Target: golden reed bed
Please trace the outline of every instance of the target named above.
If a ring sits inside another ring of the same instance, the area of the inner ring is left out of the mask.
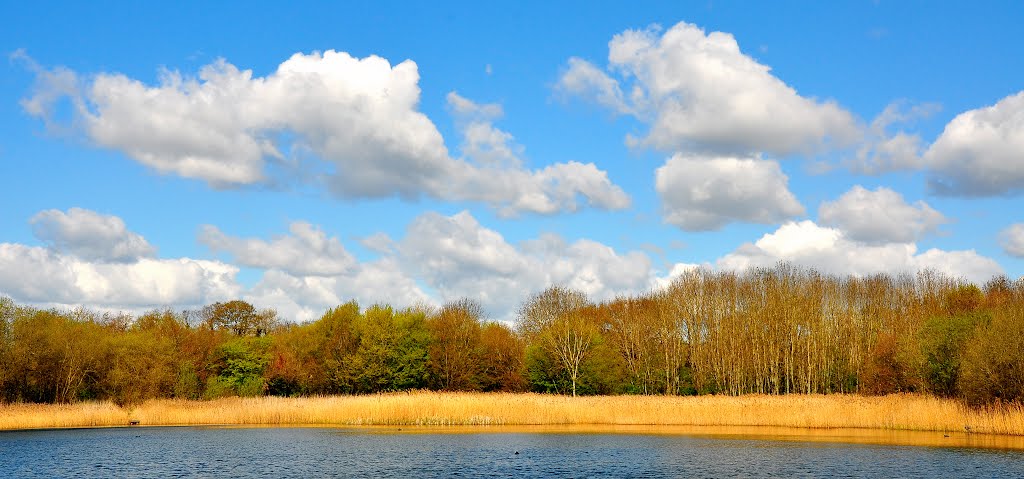
[[[825,429],[866,429],[1024,436],[1024,410],[1019,404],[974,411],[953,400],[917,395],[898,395],[867,397],[853,395],[719,396],[676,397],[634,396],[571,397],[536,394],[411,392],[360,396],[231,398],[208,401],[152,400],[134,407],[122,408],[108,402],[90,402],[66,405],[0,404],[0,430],[47,428],[125,426],[136,420],[139,425],[346,426],[555,426],[572,427],[599,426],[760,426]]]

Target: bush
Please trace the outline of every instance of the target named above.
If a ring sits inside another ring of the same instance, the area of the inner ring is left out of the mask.
[[[226,379],[219,376],[213,376],[208,379],[204,393],[204,399],[214,399],[236,395],[233,383]]]
[[[981,326],[973,339],[969,342],[962,362],[959,388],[964,401],[973,406],[980,406],[996,402],[1017,401],[1024,400],[1024,308],[1018,305],[1012,308],[999,308],[993,315],[990,322]]]
[[[973,336],[977,325],[987,322],[987,316],[975,314],[964,314],[959,316],[941,317],[934,317],[925,322],[921,332],[920,342],[923,359],[923,377],[929,390],[937,395],[949,397],[956,395],[961,367],[961,361],[964,349]]]
[[[866,359],[860,375],[860,391],[865,394],[876,395],[882,395],[912,390],[906,365],[901,359],[897,338],[893,335],[887,334],[879,337]]]
[[[183,399],[199,399],[201,396],[201,381],[195,370],[191,365],[184,364],[180,366],[176,382],[174,388],[173,397]]]
[[[243,378],[236,386],[236,391],[239,396],[244,397],[254,397],[263,395],[265,388],[265,382],[263,378],[259,376],[249,376]]]

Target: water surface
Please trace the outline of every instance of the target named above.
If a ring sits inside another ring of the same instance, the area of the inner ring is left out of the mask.
[[[407,479],[422,477],[901,477],[1024,477],[1024,452],[960,447],[929,447],[882,444],[851,444],[795,440],[773,440],[747,436],[719,437],[628,432],[601,432],[471,431],[458,433],[390,428],[288,428],[136,427],[126,428],[0,432],[0,477],[395,477]]]

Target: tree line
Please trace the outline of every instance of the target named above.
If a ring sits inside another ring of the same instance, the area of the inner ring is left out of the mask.
[[[981,287],[928,270],[912,275],[836,276],[781,263],[775,267],[736,272],[695,269],[678,276],[664,289],[595,303],[581,292],[556,285],[527,299],[518,310],[514,326],[487,320],[479,302],[464,298],[436,308],[420,305],[399,309],[382,303],[363,309],[353,301],[327,310],[318,320],[302,323],[282,321],[273,310],[261,310],[242,300],[212,304],[197,310],[155,310],[136,316],[89,311],[33,308],[0,297],[0,400],[8,402],[69,402],[98,399],[130,404],[153,398],[209,399],[225,396],[358,394],[419,389],[470,391],[533,391],[566,394],[747,394],[920,392],[962,399],[973,406],[1024,399],[1024,279],[994,278]]]

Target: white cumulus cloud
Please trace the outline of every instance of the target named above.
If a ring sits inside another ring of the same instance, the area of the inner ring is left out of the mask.
[[[569,162],[551,164],[541,169],[531,171],[523,168],[523,147],[517,144],[512,135],[495,127],[492,123],[504,113],[498,104],[478,104],[451,91],[447,97],[449,107],[454,114],[463,138],[460,148],[463,158],[458,162],[449,189],[442,196],[452,200],[469,199],[494,205],[502,216],[514,216],[521,212],[547,214],[579,210],[581,197],[590,206],[608,210],[624,209],[630,205],[630,198],[621,188],[613,184],[605,171],[600,170],[592,163]]]
[[[1024,193],[1024,91],[1002,99],[994,105],[961,113],[948,123],[942,133],[923,156],[929,171],[929,183],[933,192],[944,195],[965,196],[993,196]]]
[[[917,133],[909,133],[898,127],[905,127],[920,119],[929,117],[942,109],[938,104],[930,103],[913,104],[901,100],[889,104],[870,124],[863,142],[856,150],[855,155],[845,161],[847,167],[857,173],[876,175],[897,171],[920,169],[923,165],[923,155],[925,144]]]
[[[341,196],[419,195],[426,184],[445,175],[447,154],[443,140],[431,121],[417,110],[419,73],[416,64],[408,60],[393,66],[382,57],[355,58],[343,52],[295,54],[270,75],[261,78],[221,60],[201,68],[198,78],[187,78],[176,72],[164,72],[159,86],[151,86],[119,74],[96,74],[86,95],[91,107],[87,114],[89,135],[100,145],[124,151],[133,158],[161,172],[202,179],[216,185],[235,185],[264,181],[266,159],[283,157],[275,138],[280,132],[295,132],[303,145],[330,162],[337,170],[326,178],[329,188]]]
[[[241,287],[236,281],[237,267],[222,262],[187,258],[154,258],[155,250],[142,236],[128,230],[122,218],[79,208],[72,208],[67,211],[45,210],[33,216],[30,222],[37,237],[50,247],[32,246],[14,243],[0,243],[0,296],[6,295],[21,303],[69,307],[84,306],[107,310],[139,311],[157,307],[193,307],[234,298],[241,292]]]
[[[746,243],[717,261],[716,266],[723,269],[743,270],[750,267],[770,267],[782,261],[815,268],[822,272],[842,275],[849,274],[861,276],[879,273],[915,273],[924,269],[933,269],[954,277],[963,277],[979,285],[1004,271],[994,260],[980,255],[973,250],[951,251],[931,249],[919,254],[916,244],[910,243],[889,243],[878,245],[861,243],[848,238],[838,229],[820,226],[809,220],[799,222],[789,222],[779,227],[775,232],[766,234],[753,243]]]
[[[880,187],[872,191],[857,185],[834,201],[822,203],[819,209],[819,220],[823,225],[834,226],[842,230],[847,237],[853,240],[871,244],[892,243],[908,243],[917,241],[926,235],[935,232],[939,226],[949,221],[946,217],[923,201],[907,204],[900,193],[885,187]]]
[[[401,238],[393,239],[380,233],[366,240],[380,256],[359,261],[351,256],[337,238],[328,237],[319,227],[301,222],[292,223],[289,234],[265,239],[231,237],[211,225],[199,235],[213,249],[230,253],[238,264],[263,269],[262,275],[253,287],[244,287],[237,282],[238,266],[224,262],[186,258],[138,258],[130,263],[88,259],[53,248],[0,242],[0,293],[22,303],[138,312],[155,307],[189,308],[240,297],[260,307],[273,307],[287,320],[312,320],[326,309],[354,299],[363,305],[386,302],[399,307],[421,303],[435,305],[465,296],[481,301],[493,319],[509,320],[526,297],[554,284],[579,289],[598,301],[664,286],[675,274],[703,265],[675,263],[665,277],[653,267],[648,255],[640,251],[623,252],[587,238],[568,241],[556,234],[545,234],[513,244],[465,211],[449,216],[427,211],[412,221]],[[930,268],[981,283],[1003,270],[992,260],[970,251],[918,250],[914,243],[869,244],[851,239],[843,231],[805,221],[787,223],[752,243],[745,244],[714,262],[718,269],[742,269],[788,261],[830,273],[864,275],[879,272],[912,272]]]
[[[622,254],[603,244],[584,239],[568,243],[557,235],[549,234],[515,245],[508,243],[500,233],[483,226],[467,211],[450,216],[426,212],[412,222],[398,247],[398,256],[414,276],[421,278],[445,300],[466,296],[479,300],[497,317],[509,319],[520,302],[533,293],[555,284],[580,289],[596,300],[608,299],[616,294],[643,291],[652,285],[651,261],[644,253],[637,251]]]
[[[701,231],[716,230],[731,222],[738,221],[761,223],[775,223],[804,213],[804,209],[788,188],[788,179],[777,162],[753,157],[708,157],[675,155],[656,171],[655,186],[662,203],[662,211],[665,221],[688,231]]]
[[[919,169],[924,164],[921,156],[924,145],[919,135],[901,132],[890,135],[881,134],[872,141],[861,146],[857,151],[853,160],[847,162],[851,170],[858,173],[876,175],[891,172]]]
[[[782,155],[816,150],[829,143],[846,144],[858,139],[862,132],[853,116],[834,102],[805,97],[771,73],[770,69],[742,52],[733,35],[723,32],[707,32],[694,25],[682,22],[662,32],[657,28],[628,30],[614,36],[609,43],[609,74],[583,59],[571,58],[556,87],[558,91],[588,98],[619,113],[633,115],[651,126],[645,137],[631,140],[638,144],[671,151],[696,149],[731,154],[766,152]]]
[[[568,66],[559,79],[556,88],[560,93],[568,95],[578,95],[593,101],[620,114],[628,114],[633,113],[633,109],[625,98],[618,81],[588,61],[575,57],[568,59]],[[637,89],[637,93],[642,95],[642,90]]]
[[[290,234],[276,237],[269,241],[258,239],[246,239],[229,236],[213,225],[202,226],[198,240],[212,250],[229,253],[238,264],[254,268],[275,269],[302,276],[327,276],[343,274],[355,266],[356,261],[336,237],[329,238],[322,230],[308,223],[299,221],[291,224],[289,228]]]
[[[1024,258],[1024,223],[1015,223],[1000,232],[999,238],[1001,246],[1006,253],[1012,256],[1020,258]]]
[[[254,287],[245,294],[245,299],[253,304],[276,309],[281,317],[297,321],[316,320],[327,309],[354,300],[364,307],[379,303],[402,307],[420,304],[436,304],[435,300],[421,289],[415,280],[407,275],[393,258],[385,258],[363,263],[345,275],[331,276],[296,276],[280,270],[268,270]]]
[[[556,235],[548,234],[517,244],[508,243],[501,234],[480,224],[470,213],[464,211],[450,216],[428,211],[410,222],[402,238],[392,239],[382,234],[372,236],[370,242],[380,257],[356,263],[343,270],[328,274],[291,267],[293,261],[266,260],[273,244],[287,244],[286,237],[269,241],[252,238],[232,238],[237,245],[258,245],[248,250],[259,252],[259,260],[242,260],[240,254],[247,250],[240,246],[236,258],[242,264],[265,269],[261,278],[243,297],[256,305],[275,307],[284,317],[298,320],[315,319],[326,309],[353,299],[364,305],[382,302],[402,306],[418,303],[436,304],[464,297],[480,301],[495,319],[511,320],[518,305],[530,295],[552,285],[561,285],[582,290],[596,300],[608,299],[618,294],[639,292],[654,286],[657,279],[648,255],[638,251],[621,253],[604,244],[584,239],[568,242]],[[309,252],[307,260],[314,263],[317,252]]]
[[[140,235],[128,230],[123,220],[116,216],[100,214],[91,210],[80,208],[71,208],[66,212],[54,209],[41,211],[30,219],[34,235],[57,251],[73,255],[87,261],[133,262],[141,258],[153,256],[157,250]]]
[[[180,307],[195,306],[234,298],[241,290],[235,279],[238,268],[216,261],[195,260],[187,258],[169,259],[143,258],[131,263],[93,262],[44,248],[8,243],[0,243],[0,294],[7,295],[20,302],[135,310],[166,306]]]
[[[120,74],[100,73],[83,80],[72,71],[59,68],[51,72],[36,68],[38,88],[22,103],[25,111],[50,123],[56,103],[69,96],[77,113],[76,121],[96,145],[117,150],[158,172],[202,180],[217,188],[310,181],[343,198],[401,197],[412,200],[425,196],[445,200],[482,202],[508,215],[526,212],[547,214],[575,210],[584,203],[597,208],[618,209],[629,205],[629,197],[592,163],[566,162],[531,170],[522,165],[511,135],[493,127],[491,121],[503,113],[498,105],[478,105],[454,93],[448,96],[453,115],[473,118],[462,126],[464,158],[452,158],[436,125],[418,109],[420,94],[418,65],[409,59],[395,65],[380,57],[355,58],[344,52],[331,51],[294,55],[261,78],[222,59],[203,67],[195,77],[165,70],[156,86]]]

